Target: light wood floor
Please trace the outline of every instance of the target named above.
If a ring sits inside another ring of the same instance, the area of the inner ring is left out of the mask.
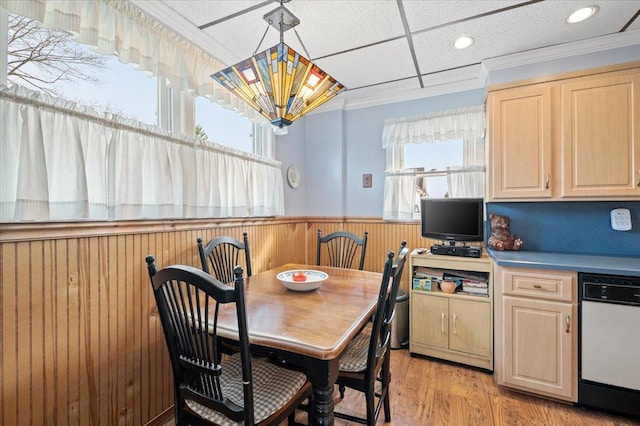
[[[495,386],[493,376],[481,370],[419,356],[411,357],[407,350],[392,350],[392,374],[391,401],[392,421],[384,424],[384,414],[379,415],[378,425],[402,426],[442,425],[539,425],[543,426],[556,425],[560,426],[577,425],[640,425],[640,420],[600,412],[506,390]],[[347,389],[344,400],[338,402],[337,393],[335,410],[360,416],[364,415],[364,401],[360,393]],[[336,419],[335,426],[353,424],[340,419]],[[299,413],[297,420],[302,422],[306,420],[306,413]]]

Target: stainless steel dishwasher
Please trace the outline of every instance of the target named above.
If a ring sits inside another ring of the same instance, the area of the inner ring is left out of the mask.
[[[578,276],[579,284],[579,361],[578,404],[640,417],[640,277],[580,273]]]

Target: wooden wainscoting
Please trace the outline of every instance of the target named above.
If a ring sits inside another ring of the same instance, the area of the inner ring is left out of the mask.
[[[411,251],[417,248],[426,247],[426,249],[437,242],[421,237],[420,222],[393,222],[385,221],[375,218],[325,218],[313,217],[308,219],[307,226],[308,230],[307,234],[306,249],[310,257],[308,262],[316,264],[317,230],[322,229],[322,236],[340,230],[351,232],[361,237],[368,231],[368,242],[364,270],[382,272],[387,253],[391,250],[397,255],[402,240],[407,241],[407,246]],[[401,288],[405,291],[409,290],[410,274],[404,271]],[[406,268],[408,271],[408,260]]]
[[[243,231],[249,234],[253,272],[258,272],[290,262],[315,264],[317,228],[321,228],[325,234],[342,228],[360,235],[366,230],[370,233],[365,269],[380,272],[388,249],[396,251],[402,238],[413,248],[431,244],[420,237],[418,223],[398,223],[366,218],[309,218],[303,217],[236,220],[187,220],[18,224],[2,224],[0,228],[0,368],[0,416],[3,424],[142,425],[151,422],[173,405],[172,378],[161,325],[157,316],[144,259],[147,254],[154,254],[159,267],[177,263],[200,267],[195,238],[201,237],[206,241],[220,235],[230,235],[240,239]]]

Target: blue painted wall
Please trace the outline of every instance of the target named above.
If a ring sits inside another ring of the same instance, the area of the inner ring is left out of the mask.
[[[640,202],[573,202],[491,203],[486,203],[487,219],[491,212],[511,217],[511,232],[524,241],[522,250],[534,251],[631,256],[640,256]],[[632,231],[614,231],[610,225],[610,211],[616,208],[628,208],[631,214]],[[490,235],[490,229],[487,229],[485,242]]]
[[[291,146],[290,143],[300,143],[292,134],[293,127],[304,121],[304,153],[305,163],[301,170],[307,193],[306,202],[306,213],[312,216],[358,216],[381,217],[383,207],[384,173],[386,166],[386,154],[382,147],[382,130],[386,119],[413,115],[483,104],[486,96],[484,89],[464,92],[355,110],[337,111],[309,115],[290,126],[290,135],[277,137],[277,159],[283,162],[283,169],[296,156],[295,151],[301,148]],[[373,188],[362,188],[362,176],[365,172],[373,175]],[[293,211],[300,211],[299,206],[290,206],[285,204],[285,215],[293,215]],[[285,196],[290,192],[291,188],[285,188]],[[289,199],[301,202],[297,196]]]
[[[305,135],[306,131],[305,120],[303,119],[288,127],[286,135],[276,136],[276,158],[282,163],[281,168],[283,176],[284,186],[284,193],[285,215],[290,216],[307,216],[306,206],[307,200],[307,186],[312,187],[308,180],[305,163]],[[288,185],[286,176],[287,168],[292,165],[296,166],[301,172],[301,182],[299,187],[295,189]]]
[[[381,146],[381,136],[385,119],[433,112],[485,103],[486,89],[474,90],[360,109],[312,114],[297,121],[289,127],[289,135],[276,137],[276,156],[282,163],[283,174],[291,163],[301,170],[302,182],[298,189],[291,189],[285,183],[285,215],[290,216],[352,216],[381,217],[383,204],[385,153]],[[512,231],[524,240],[524,250],[633,256],[640,256],[640,200],[636,202],[549,202],[527,203],[488,203],[487,210],[512,217]],[[492,72],[488,77],[487,85],[624,62],[640,60],[640,45],[605,51]],[[626,232],[615,231],[610,228],[609,211],[618,207],[630,208],[632,216],[633,230]],[[362,188],[362,176],[365,172],[373,174],[373,188]]]

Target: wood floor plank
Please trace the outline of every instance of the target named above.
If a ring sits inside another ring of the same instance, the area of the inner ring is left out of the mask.
[[[495,385],[493,375],[482,370],[421,356],[411,357],[406,349],[392,351],[391,364],[392,379],[391,390],[391,403],[392,421],[385,424],[383,412],[379,417],[377,425],[400,426],[444,425],[449,426],[466,425],[481,426],[511,425],[534,426],[570,426],[595,425],[625,426],[640,425],[640,420],[588,409],[500,388]],[[344,400],[339,401],[339,393],[335,392],[336,411],[363,416],[365,411],[364,399],[360,393],[347,389]],[[299,412],[295,419],[306,425],[306,413]],[[354,424],[337,418],[334,426],[344,426]],[[173,426],[172,421],[163,426]]]

